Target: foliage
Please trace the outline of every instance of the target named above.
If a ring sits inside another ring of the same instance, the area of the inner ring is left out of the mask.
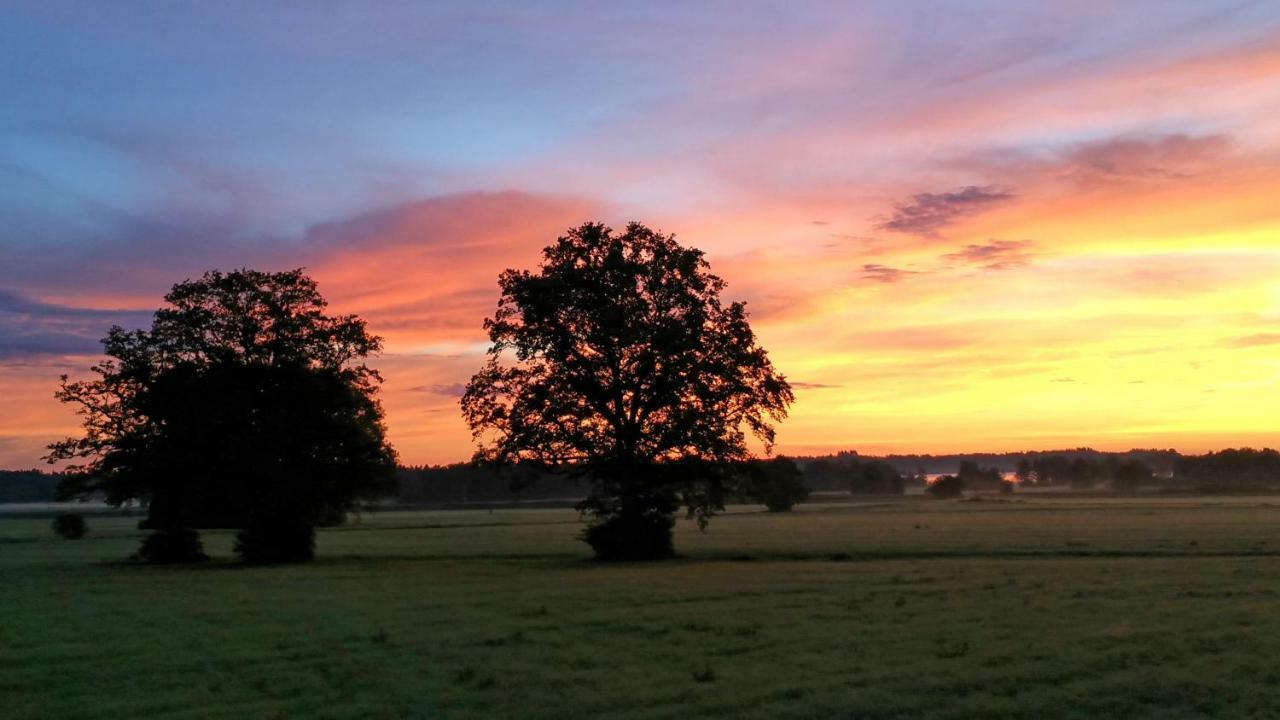
[[[948,499],[960,497],[963,493],[965,489],[965,483],[963,479],[956,475],[945,475],[934,480],[927,488],[927,492],[933,497],[937,499]]]
[[[1144,462],[1137,460],[1132,460],[1119,465],[1115,470],[1111,484],[1113,489],[1118,491],[1131,492],[1145,485],[1149,485],[1154,478],[1151,468]]]
[[[171,564],[201,562],[209,559],[203,548],[203,544],[199,535],[195,530],[187,528],[162,528],[145,537],[136,554],[138,559],[154,564]]]
[[[76,513],[60,513],[52,520],[52,528],[55,534],[66,539],[82,539],[87,533],[87,524],[83,515]]]
[[[245,562],[255,564],[266,564],[310,561],[314,557],[315,533],[313,525],[292,516],[285,516],[273,522],[257,522],[247,527],[236,536],[235,551]]]
[[[763,503],[770,512],[784,512],[792,510],[795,504],[802,502],[808,498],[810,490],[803,482],[803,475],[794,461],[785,457],[777,457],[772,459],[753,461],[746,464],[743,471],[745,495],[755,502]]]
[[[853,494],[894,494],[899,495],[904,492],[905,478],[899,471],[887,462],[874,460],[855,460],[850,467],[849,491]]]
[[[720,303],[725,282],[710,272],[701,252],[633,222],[620,234],[601,224],[588,223],[571,230],[545,251],[538,272],[507,270],[499,277],[501,295],[495,315],[484,323],[492,344],[486,364],[471,380],[462,399],[463,414],[478,442],[478,461],[530,464],[585,477],[591,492],[581,508],[596,524],[615,529],[656,527],[648,518],[683,506],[703,524],[720,506],[728,465],[748,459],[747,434],[755,435],[770,450],[774,439],[773,422],[781,421],[794,397],[789,386],[756,343],[743,302]]]
[[[960,464],[957,476],[962,483],[964,488],[970,490],[1004,490],[1004,482],[1003,473],[996,467],[983,468],[973,461],[965,461]]]
[[[586,527],[582,533],[583,540],[590,545],[598,559],[608,561],[636,561],[665,559],[674,555],[674,545],[671,531],[675,521],[671,515],[672,510],[655,503],[653,507],[639,512],[620,512],[599,514],[597,519]]]
[[[927,457],[901,476],[904,487],[927,487],[927,473],[939,470],[955,471],[956,466],[970,456],[982,468],[989,462],[1012,468],[1017,485],[1063,486],[1069,484],[1068,470],[1075,456],[1085,457],[1093,466],[1089,474],[1117,489],[1124,489],[1126,480],[1117,477],[1124,466],[1134,464],[1152,471],[1151,478],[1140,481],[1143,486],[1210,493],[1256,490],[1280,487],[1280,474],[1268,473],[1269,451],[1230,450],[1203,456],[1182,456],[1167,450],[1133,450],[1114,454],[1077,449],[1061,453],[1019,453],[966,456],[955,455],[870,457],[849,453],[821,456],[792,456],[802,470],[804,485],[816,491],[850,491],[857,473],[869,463],[886,463],[899,472],[913,467],[911,458]],[[461,463],[446,466],[400,469],[401,500],[408,502],[457,503],[472,501],[509,501],[519,499],[560,499],[581,497],[585,489],[577,478],[556,475],[528,466],[500,466]],[[897,493],[896,483],[863,483],[856,492]],[[992,487],[1003,493],[1014,489],[1008,483]],[[1226,467],[1207,469],[1225,461],[1219,457],[1231,459]],[[1174,476],[1175,461],[1182,471]]]
[[[61,473],[47,473],[34,469],[30,470],[0,470],[0,503],[19,503],[50,502],[56,499],[56,489],[62,478]]]
[[[315,282],[298,270],[276,273],[241,270],[228,273],[212,272],[174,286],[148,331],[113,327],[103,341],[107,359],[91,368],[97,378],[72,382],[65,375],[57,398],[80,407],[85,433],[50,446],[48,461],[79,460],[60,491],[64,497],[101,493],[114,506],[136,499],[148,504],[147,526],[168,534],[138,554],[157,562],[200,554],[187,539],[188,531],[203,527],[245,528],[255,538],[278,538],[270,525],[314,525],[344,511],[359,499],[389,493],[393,488],[394,453],[386,443],[381,408],[374,396],[381,378],[362,361],[380,348],[380,340],[366,331],[364,322],[353,316],[330,317]]]
[[[1094,487],[1103,476],[1102,465],[1085,458],[1077,458],[1069,464],[1067,472],[1068,482],[1073,489],[1089,489]]]
[[[1017,464],[1015,471],[1015,477],[1019,485],[1030,485],[1035,483],[1036,479],[1033,462],[1026,458],[1022,458]]]
[[[1175,466],[1175,476],[1179,482],[1202,489],[1211,488],[1246,490],[1280,485],[1280,452],[1270,449],[1257,450],[1250,448],[1225,450],[1200,456],[1186,456],[1179,458]]]
[[[407,467],[397,470],[399,490],[396,499],[406,503],[455,503],[527,500],[546,500],[579,499],[584,495],[580,479],[543,471],[530,465],[503,465],[468,463],[456,463],[447,465]]]

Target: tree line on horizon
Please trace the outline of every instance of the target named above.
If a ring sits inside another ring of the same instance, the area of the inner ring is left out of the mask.
[[[800,482],[811,492],[860,495],[903,494],[913,489],[922,489],[948,474],[960,477],[964,490],[982,492],[1012,491],[1016,487],[1030,487],[1127,492],[1142,490],[1171,492],[1228,493],[1280,490],[1280,451],[1243,448],[1186,456],[1171,450],[1106,452],[1084,449],[982,455],[864,456],[851,451],[823,456],[787,456],[796,465]],[[395,499],[403,503],[430,504],[574,500],[582,491],[580,484],[549,474],[540,477],[533,469],[498,469],[463,463],[400,468],[399,473],[400,490]],[[748,492],[734,494],[734,500],[754,501]],[[988,465],[975,458],[998,458]]]
[[[873,456],[847,452],[821,456],[788,456],[800,473],[800,482],[811,492],[847,492],[851,494],[898,494],[926,486],[932,477],[963,473],[963,464],[971,462],[987,473],[987,479],[968,483],[967,489],[981,491],[1000,490],[989,478],[993,468],[1003,477],[1014,476],[1018,486],[1126,491],[1145,488],[1158,491],[1208,493],[1233,493],[1280,490],[1280,452],[1270,449],[1230,449],[1186,456],[1173,450],[1108,452],[1085,449],[973,455],[905,455]],[[464,505],[477,503],[576,502],[586,494],[582,479],[525,466],[496,466],[465,462],[428,465],[403,465],[395,468],[396,489],[376,501],[415,505]],[[35,503],[56,501],[58,486],[66,473],[32,470],[0,470],[0,503]],[[730,492],[729,500],[755,502],[756,496],[744,491]],[[1118,479],[1116,471],[1128,465],[1131,469]],[[988,465],[974,458],[994,458]],[[1148,460],[1155,453],[1161,461]]]

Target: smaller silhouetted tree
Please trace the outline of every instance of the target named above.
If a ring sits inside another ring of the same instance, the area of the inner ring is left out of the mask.
[[[802,481],[803,476],[794,461],[785,457],[777,457],[772,459],[747,463],[744,470],[746,495],[756,502],[763,503],[770,512],[784,512],[792,510],[795,504],[802,502],[808,498],[810,490]]]
[[[947,499],[960,497],[963,493],[965,489],[964,481],[959,476],[953,475],[945,475],[938,478],[928,486],[927,491],[931,496],[937,499]]]

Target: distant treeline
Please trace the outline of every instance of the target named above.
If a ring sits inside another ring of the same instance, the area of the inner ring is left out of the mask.
[[[909,488],[924,486],[932,475],[961,475],[967,490],[1005,490],[1003,480],[1015,480],[1017,485],[1129,491],[1145,488],[1172,491],[1221,493],[1280,490],[1280,453],[1275,450],[1234,449],[1201,455],[1182,455],[1173,450],[1137,449],[1113,454],[1080,447],[1072,450],[994,454],[861,456],[852,451],[823,456],[793,456],[805,486],[816,492],[849,492],[855,494],[901,494]],[[458,463],[448,465],[403,467],[398,470],[399,490],[393,500],[410,504],[451,504],[526,501],[576,500],[586,496],[583,480],[526,467],[495,467]],[[36,470],[0,471],[0,503],[45,502],[56,500],[56,487],[64,475]]]
[[[1123,452],[1105,452],[1087,448],[1076,448],[1060,450],[1001,453],[956,454],[944,455],[888,455],[874,458],[888,462],[902,472],[923,472],[930,475],[956,473],[961,463],[971,462],[983,467],[994,467],[1004,473],[1014,473],[1021,463],[1053,458],[1071,461],[1082,459],[1101,463],[1106,462],[1138,460],[1147,464],[1155,474],[1168,476],[1172,474],[1178,459],[1186,457],[1171,449],[1134,449]],[[857,456],[857,453],[841,453],[830,457]]]
[[[966,490],[1009,489],[1000,483],[1007,478],[1019,486],[1066,487],[1077,489],[1104,488],[1119,491],[1132,491],[1145,487],[1159,490],[1219,493],[1280,490],[1280,452],[1270,449],[1230,449],[1203,455],[1183,455],[1174,450],[1136,449],[1125,452],[1103,452],[1084,447],[1070,450],[993,454],[859,456],[855,451],[823,456],[794,458],[803,471],[806,484],[814,491],[850,491],[856,494],[866,493],[903,492],[897,488],[924,484],[927,477],[954,474],[964,478]],[[878,482],[869,482],[867,478],[881,478]]]
[[[457,463],[448,465],[403,467],[398,470],[399,490],[398,501],[411,504],[450,504],[463,503],[579,499],[585,496],[586,486],[579,480],[527,467],[505,467],[481,466],[468,463]]]
[[[60,473],[50,473],[35,469],[29,470],[0,470],[0,503],[28,503],[49,502],[54,500],[56,488],[64,476]]]

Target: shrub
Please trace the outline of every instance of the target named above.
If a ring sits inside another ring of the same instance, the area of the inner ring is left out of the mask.
[[[176,530],[156,530],[144,540],[135,557],[152,564],[168,564],[200,562],[210,559],[204,552],[198,532],[191,529],[178,529]]]
[[[964,481],[959,476],[947,475],[939,478],[929,485],[927,490],[934,498],[941,499],[946,499],[960,497],[965,489]]]
[[[654,511],[641,514],[634,513],[616,514],[590,525],[581,536],[594,550],[598,559],[606,561],[621,561],[652,560],[668,558],[674,554],[672,531],[674,520],[671,515]]]
[[[235,552],[244,562],[252,564],[270,564],[306,562],[314,558],[314,529],[310,524],[296,519],[273,518],[254,523],[237,534]]]
[[[66,539],[79,539],[84,537],[87,533],[87,525],[83,516],[78,513],[63,513],[58,515],[53,519],[52,524],[53,531],[58,535]]]
[[[701,670],[696,670],[691,673],[693,680],[698,683],[708,683],[715,682],[717,677],[714,669],[707,667]]]

